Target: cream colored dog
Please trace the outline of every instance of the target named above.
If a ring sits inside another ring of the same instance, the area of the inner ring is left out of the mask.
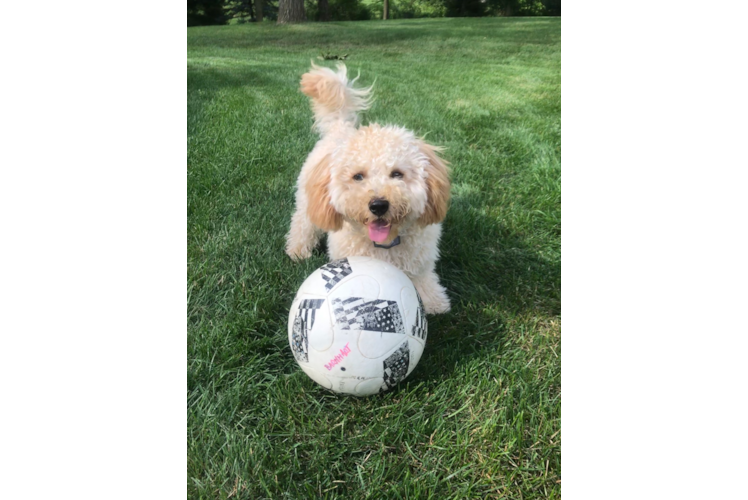
[[[403,127],[372,125],[358,127],[358,112],[368,109],[370,89],[354,88],[355,80],[348,82],[346,66],[340,64],[337,71],[312,65],[312,69],[301,78],[301,91],[311,98],[315,119],[315,128],[322,136],[304,163],[297,181],[296,208],[287,237],[286,253],[293,259],[309,258],[323,231],[328,232],[329,257],[334,260],[350,256],[369,256],[394,264],[411,278],[421,297],[427,313],[443,313],[450,309],[449,300],[435,272],[442,221],[447,213],[450,185],[446,163],[437,154],[440,149],[424,142]]]

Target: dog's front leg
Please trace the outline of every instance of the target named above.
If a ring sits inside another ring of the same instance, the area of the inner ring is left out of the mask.
[[[312,256],[312,250],[316,247],[322,232],[312,223],[307,214],[306,201],[297,197],[297,203],[296,210],[292,218],[290,230],[286,238],[286,253],[294,260],[306,259]]]
[[[444,287],[440,285],[438,278],[435,272],[432,270],[421,275],[413,276],[412,280],[422,300],[426,314],[436,314],[445,313],[450,310],[450,301],[447,295]]]

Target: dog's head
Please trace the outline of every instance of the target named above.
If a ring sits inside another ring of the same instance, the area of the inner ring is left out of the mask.
[[[411,132],[399,127],[370,125],[355,131],[331,153],[325,156],[312,170],[306,186],[308,198],[308,214],[313,223],[324,230],[333,231],[341,228],[344,220],[366,232],[371,241],[388,245],[402,228],[415,224],[427,225],[442,221],[446,215],[449,198],[450,181],[446,164],[437,154],[439,149],[420,140]]]

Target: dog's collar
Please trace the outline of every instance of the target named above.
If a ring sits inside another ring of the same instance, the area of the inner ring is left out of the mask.
[[[400,237],[399,235],[388,245],[380,245],[375,242],[373,242],[374,247],[380,248],[389,249],[400,244]]]

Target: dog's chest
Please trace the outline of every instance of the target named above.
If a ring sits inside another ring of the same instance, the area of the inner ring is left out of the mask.
[[[374,246],[373,242],[367,238],[357,234],[346,231],[328,233],[328,252],[331,259],[335,260],[351,256],[369,256],[393,264],[407,274],[414,276],[422,274],[433,260],[438,239],[424,232],[401,235],[399,244],[390,248],[382,248]],[[435,251],[429,250],[432,245]]]

